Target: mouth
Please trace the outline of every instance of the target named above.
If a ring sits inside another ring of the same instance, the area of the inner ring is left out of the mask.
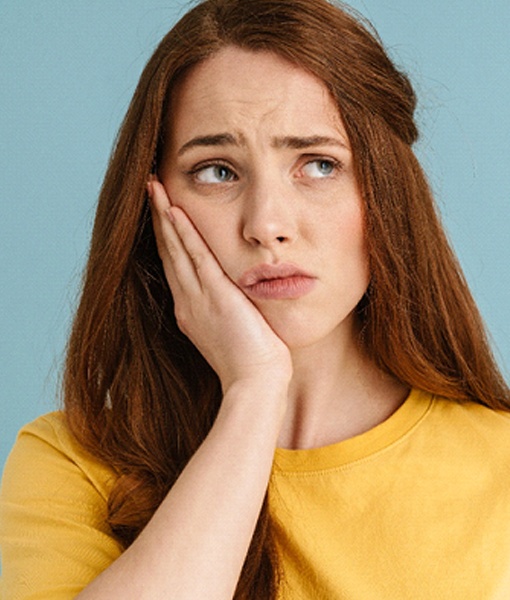
[[[291,264],[282,264],[276,265],[262,264],[245,272],[240,278],[238,284],[249,297],[260,299],[293,299],[301,297],[309,293],[315,285],[316,279],[314,276]]]

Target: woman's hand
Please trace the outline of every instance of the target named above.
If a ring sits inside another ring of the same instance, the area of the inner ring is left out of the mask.
[[[234,384],[240,382],[248,383],[258,388],[267,385],[273,387],[277,384],[288,385],[293,370],[289,349],[270,327],[259,311],[238,287],[229,279],[189,218],[182,209],[172,206],[164,187],[158,180],[152,180],[148,185],[154,229],[159,253],[174,300],[176,319],[179,327],[192,341],[219,376],[224,393]]]
[[[157,180],[148,185],[155,233],[159,252],[174,299],[176,316],[179,326],[203,354],[220,378],[224,393],[223,402],[212,427],[141,533],[128,549],[78,595],[81,600],[176,598],[186,599],[207,598],[221,599],[232,598],[250,545],[267,488],[274,457],[274,452],[286,407],[288,388],[292,370],[289,350],[242,291],[228,278],[190,220],[182,210],[171,205],[164,188]]]

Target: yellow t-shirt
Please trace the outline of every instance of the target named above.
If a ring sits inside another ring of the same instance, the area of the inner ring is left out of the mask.
[[[270,489],[273,511],[278,524],[278,544],[281,553],[285,583],[281,598],[287,600],[510,600],[510,415],[499,413],[473,403],[463,405],[413,390],[404,404],[387,420],[367,433],[327,447],[308,450],[277,450]]]
[[[473,404],[461,405],[414,390],[401,408],[386,421],[365,434],[337,444],[312,450],[277,450],[270,485],[270,506],[275,519],[283,576],[281,600],[510,600],[510,416]],[[0,500],[0,545],[3,563],[2,600],[70,600],[120,555],[121,549],[112,538],[105,523],[107,496],[114,480],[112,472],[86,455],[67,432],[60,412],[41,417],[22,430],[6,466]]]
[[[0,600],[71,600],[120,555],[121,549],[111,536],[106,521],[107,500],[114,478],[112,472],[86,455],[67,430],[61,413],[55,412],[39,418],[22,429],[5,466],[0,495],[0,547],[2,562],[2,578],[0,582]]]

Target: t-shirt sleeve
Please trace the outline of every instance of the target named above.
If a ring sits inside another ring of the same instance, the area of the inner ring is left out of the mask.
[[[0,585],[1,600],[71,600],[121,554],[121,548],[110,533],[106,520],[108,494],[114,479],[113,473],[84,453],[68,432],[60,413],[53,413],[38,419],[21,430],[4,470],[0,500],[0,546],[2,562],[2,579]]]

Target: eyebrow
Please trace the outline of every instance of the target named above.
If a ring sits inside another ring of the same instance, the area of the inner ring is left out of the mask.
[[[217,146],[240,145],[240,141],[231,134],[225,133],[220,134],[200,136],[193,138],[184,144],[178,151],[178,156],[180,156],[190,149],[197,147]]]
[[[305,137],[299,136],[286,136],[273,138],[272,142],[272,146],[278,149],[282,148],[297,149],[305,149],[316,146],[337,146],[347,148],[347,145],[339,138],[315,135],[316,136],[309,136]]]
[[[305,149],[317,146],[336,146],[348,149],[348,147],[341,139],[327,136],[314,135],[312,136],[285,136],[273,138],[271,144],[273,148],[280,149],[284,148],[291,149]],[[196,147],[225,146],[233,145],[238,146],[245,145],[244,135],[235,136],[229,133],[220,133],[220,134],[200,136],[193,138],[184,144],[178,151],[178,156],[180,156],[189,150]]]

